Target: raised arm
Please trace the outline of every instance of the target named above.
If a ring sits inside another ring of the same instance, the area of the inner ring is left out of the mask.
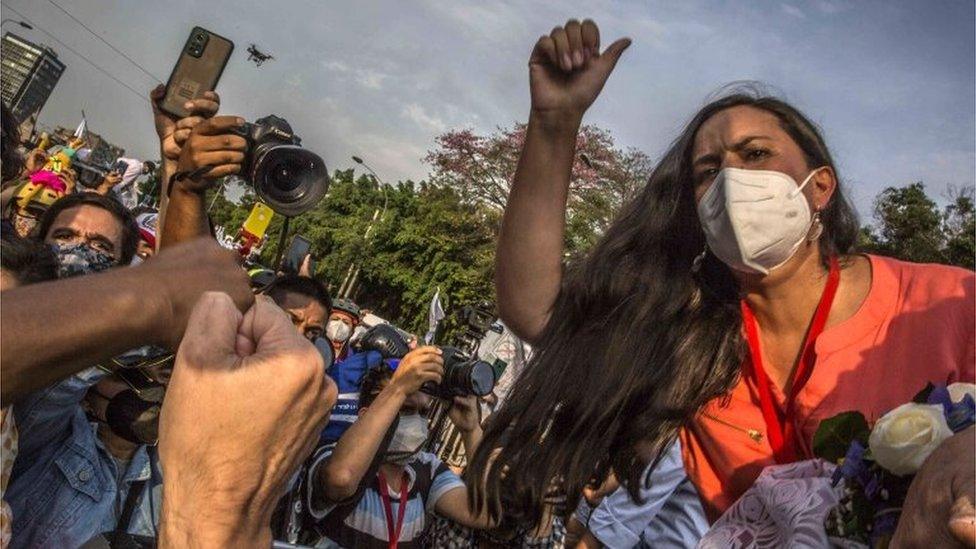
[[[182,148],[194,127],[206,119],[213,117],[218,112],[220,100],[216,92],[207,92],[200,98],[187,102],[186,106],[190,113],[189,117],[177,119],[160,109],[159,103],[165,95],[165,87],[160,85],[150,92],[150,97],[154,119],[154,124],[160,143],[160,189],[159,204],[160,218],[158,230],[160,236],[158,247],[168,246],[200,236],[209,236],[209,230],[202,193],[178,194],[175,199],[169,187],[170,178],[176,171]],[[167,229],[167,220],[171,205],[174,212],[172,224]]]
[[[233,252],[222,250],[213,240],[192,242],[164,253],[138,267],[114,269],[104,273],[21,287],[2,292],[3,305],[0,311],[0,360],[3,382],[0,391],[0,403],[5,406],[34,391],[130,349],[147,344],[167,345],[174,349],[182,336],[191,307],[205,291],[216,290],[230,294],[239,308],[246,309],[253,301],[244,272],[237,264]]]
[[[538,40],[529,60],[531,108],[525,142],[505,212],[497,249],[495,280],[500,316],[519,338],[534,342],[544,327],[560,289],[566,206],[577,135],[583,115],[599,94],[620,56],[631,42],[626,38],[617,40],[600,55],[599,30],[593,21],[571,21]]]

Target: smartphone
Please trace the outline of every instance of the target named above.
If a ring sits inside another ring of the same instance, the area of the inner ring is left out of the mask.
[[[126,161],[122,160],[118,160],[113,167],[111,171],[119,175],[124,175],[129,167],[129,165]]]
[[[214,90],[234,48],[234,42],[200,27],[194,27],[169,78],[166,88],[166,93],[160,104],[162,110],[178,118],[185,118],[190,113],[182,106],[188,101],[201,97],[205,92]]]
[[[246,232],[259,241],[264,238],[266,230],[270,224],[274,214],[273,210],[268,206],[260,201],[255,203],[248,217],[242,225],[242,230]]]
[[[298,273],[304,259],[309,253],[311,249],[311,242],[307,239],[300,235],[295,235],[287,252],[284,256],[279,270],[288,273]]]

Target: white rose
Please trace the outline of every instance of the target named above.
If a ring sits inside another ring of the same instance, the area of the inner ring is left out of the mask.
[[[976,400],[976,384],[970,383],[964,383],[959,382],[948,385],[947,387],[952,403],[958,403],[962,401],[965,395],[969,395]]]
[[[894,409],[880,418],[873,428],[869,438],[869,445],[874,461],[892,473],[902,476],[916,473],[929,455],[945,440],[953,434],[948,425],[941,405],[908,403]]]

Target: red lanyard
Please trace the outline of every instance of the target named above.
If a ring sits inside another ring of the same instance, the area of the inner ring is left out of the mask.
[[[388,533],[389,549],[396,549],[401,533],[407,505],[409,478],[405,471],[401,480],[401,485],[398,509],[398,515],[394,528],[394,522],[390,497],[388,492],[389,488],[383,473],[379,470],[378,477],[380,488],[380,493],[385,513]]]
[[[788,463],[796,461],[800,452],[797,446],[797,438],[794,414],[794,404],[797,395],[809,379],[816,359],[815,346],[816,340],[823,331],[839,284],[839,268],[836,258],[831,258],[827,281],[809,328],[802,348],[799,362],[794,372],[790,392],[787,397],[785,412],[781,412],[774,402],[769,378],[763,366],[757,321],[744,299],[741,303],[742,316],[749,347],[752,369],[760,398],[761,409],[767,430],[767,436],[775,458],[778,463]]]

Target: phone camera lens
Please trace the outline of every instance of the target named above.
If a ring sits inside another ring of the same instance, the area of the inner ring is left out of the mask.
[[[202,34],[196,34],[194,38],[195,42],[199,43],[203,43],[205,39],[205,36]]]

